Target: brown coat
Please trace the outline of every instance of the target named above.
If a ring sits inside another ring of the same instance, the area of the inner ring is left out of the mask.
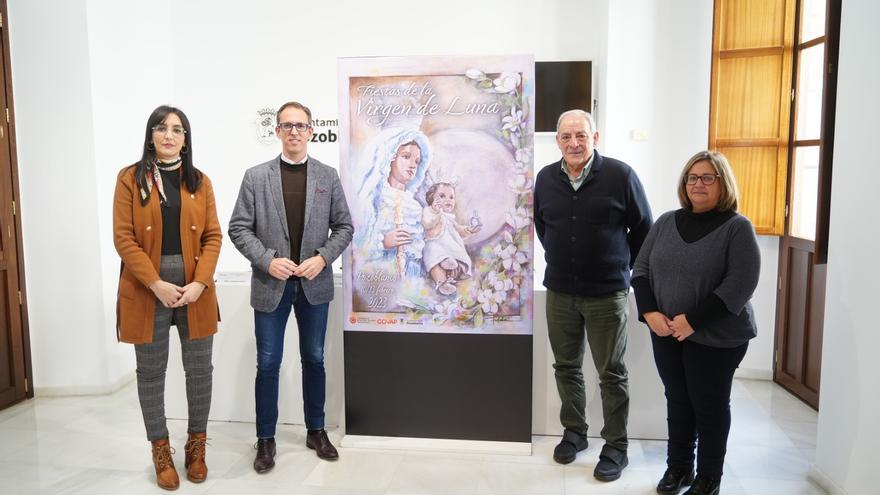
[[[137,167],[129,166],[119,172],[114,197],[113,222],[114,243],[123,263],[119,282],[117,308],[118,337],[120,341],[130,343],[152,343],[155,306],[158,300],[148,286],[159,279],[163,235],[160,202],[155,187],[147,204],[142,207],[134,173]],[[180,237],[186,284],[196,280],[207,286],[197,301],[187,306],[190,339],[204,338],[216,333],[219,314],[213,277],[221,246],[222,232],[217,216],[212,184],[205,174],[197,192],[191,193],[181,179]]]

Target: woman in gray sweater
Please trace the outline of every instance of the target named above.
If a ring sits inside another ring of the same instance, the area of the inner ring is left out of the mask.
[[[753,227],[749,220],[737,213],[738,189],[730,165],[722,153],[701,150],[688,161],[681,174],[678,187],[681,209],[665,213],[655,222],[637,257],[632,280],[640,317],[650,327],[655,362],[666,392],[668,435],[667,470],[656,488],[659,494],[677,494],[683,486],[691,485],[686,495],[718,494],[730,424],[730,396],[733,374],[745,355],[749,340],[757,335],[750,299],[759,280],[760,256]]]

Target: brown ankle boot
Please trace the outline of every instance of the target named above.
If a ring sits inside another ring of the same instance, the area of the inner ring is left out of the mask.
[[[152,457],[154,465],[156,471],[157,483],[160,488],[167,490],[176,490],[179,486],[179,478],[172,459],[173,450],[170,446],[167,437],[156,441],[152,441]]]
[[[185,466],[187,470],[187,477],[191,482],[200,483],[206,479],[208,471],[205,461],[207,436],[205,432],[199,433],[190,433],[187,441],[185,445]]]

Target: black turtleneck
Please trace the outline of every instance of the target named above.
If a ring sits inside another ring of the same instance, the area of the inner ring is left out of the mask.
[[[162,223],[162,255],[178,255],[182,253],[181,249],[180,226],[181,201],[180,192],[180,177],[181,169],[170,171],[160,171],[164,193],[167,201],[161,205]],[[158,189],[153,191],[159,200]]]
[[[736,215],[736,211],[729,211],[721,212],[717,210],[712,210],[701,213],[694,213],[688,209],[683,208],[675,211],[675,220],[677,229],[683,240],[688,244],[698,241],[713,231],[731,218]]]
[[[686,243],[692,243],[701,239],[716,229],[736,215],[736,211],[727,211],[723,212],[716,210],[700,213],[695,213],[688,209],[683,208],[675,212],[675,221],[678,233]],[[685,315],[692,328],[696,331],[701,327],[723,317],[728,311],[722,300],[715,293],[710,293],[698,306]],[[639,312],[639,320],[645,322],[643,314],[659,310],[648,279],[644,277],[637,277],[632,280],[632,285],[636,299]],[[677,315],[665,315],[670,318]]]

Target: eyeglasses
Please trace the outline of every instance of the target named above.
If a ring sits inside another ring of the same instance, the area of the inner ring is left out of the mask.
[[[159,124],[152,127],[152,132],[160,134],[165,134],[170,129],[172,133],[176,136],[182,136],[187,132],[183,126],[176,125],[170,127],[164,124]]]
[[[719,177],[720,179],[720,175],[710,174],[699,175],[691,174],[686,175],[686,183],[689,185],[695,185],[699,179],[703,184],[708,186],[714,184]]]
[[[295,128],[299,133],[303,133],[312,127],[309,124],[297,122],[296,123],[288,122],[284,122],[277,125],[285,132],[290,133]]]

